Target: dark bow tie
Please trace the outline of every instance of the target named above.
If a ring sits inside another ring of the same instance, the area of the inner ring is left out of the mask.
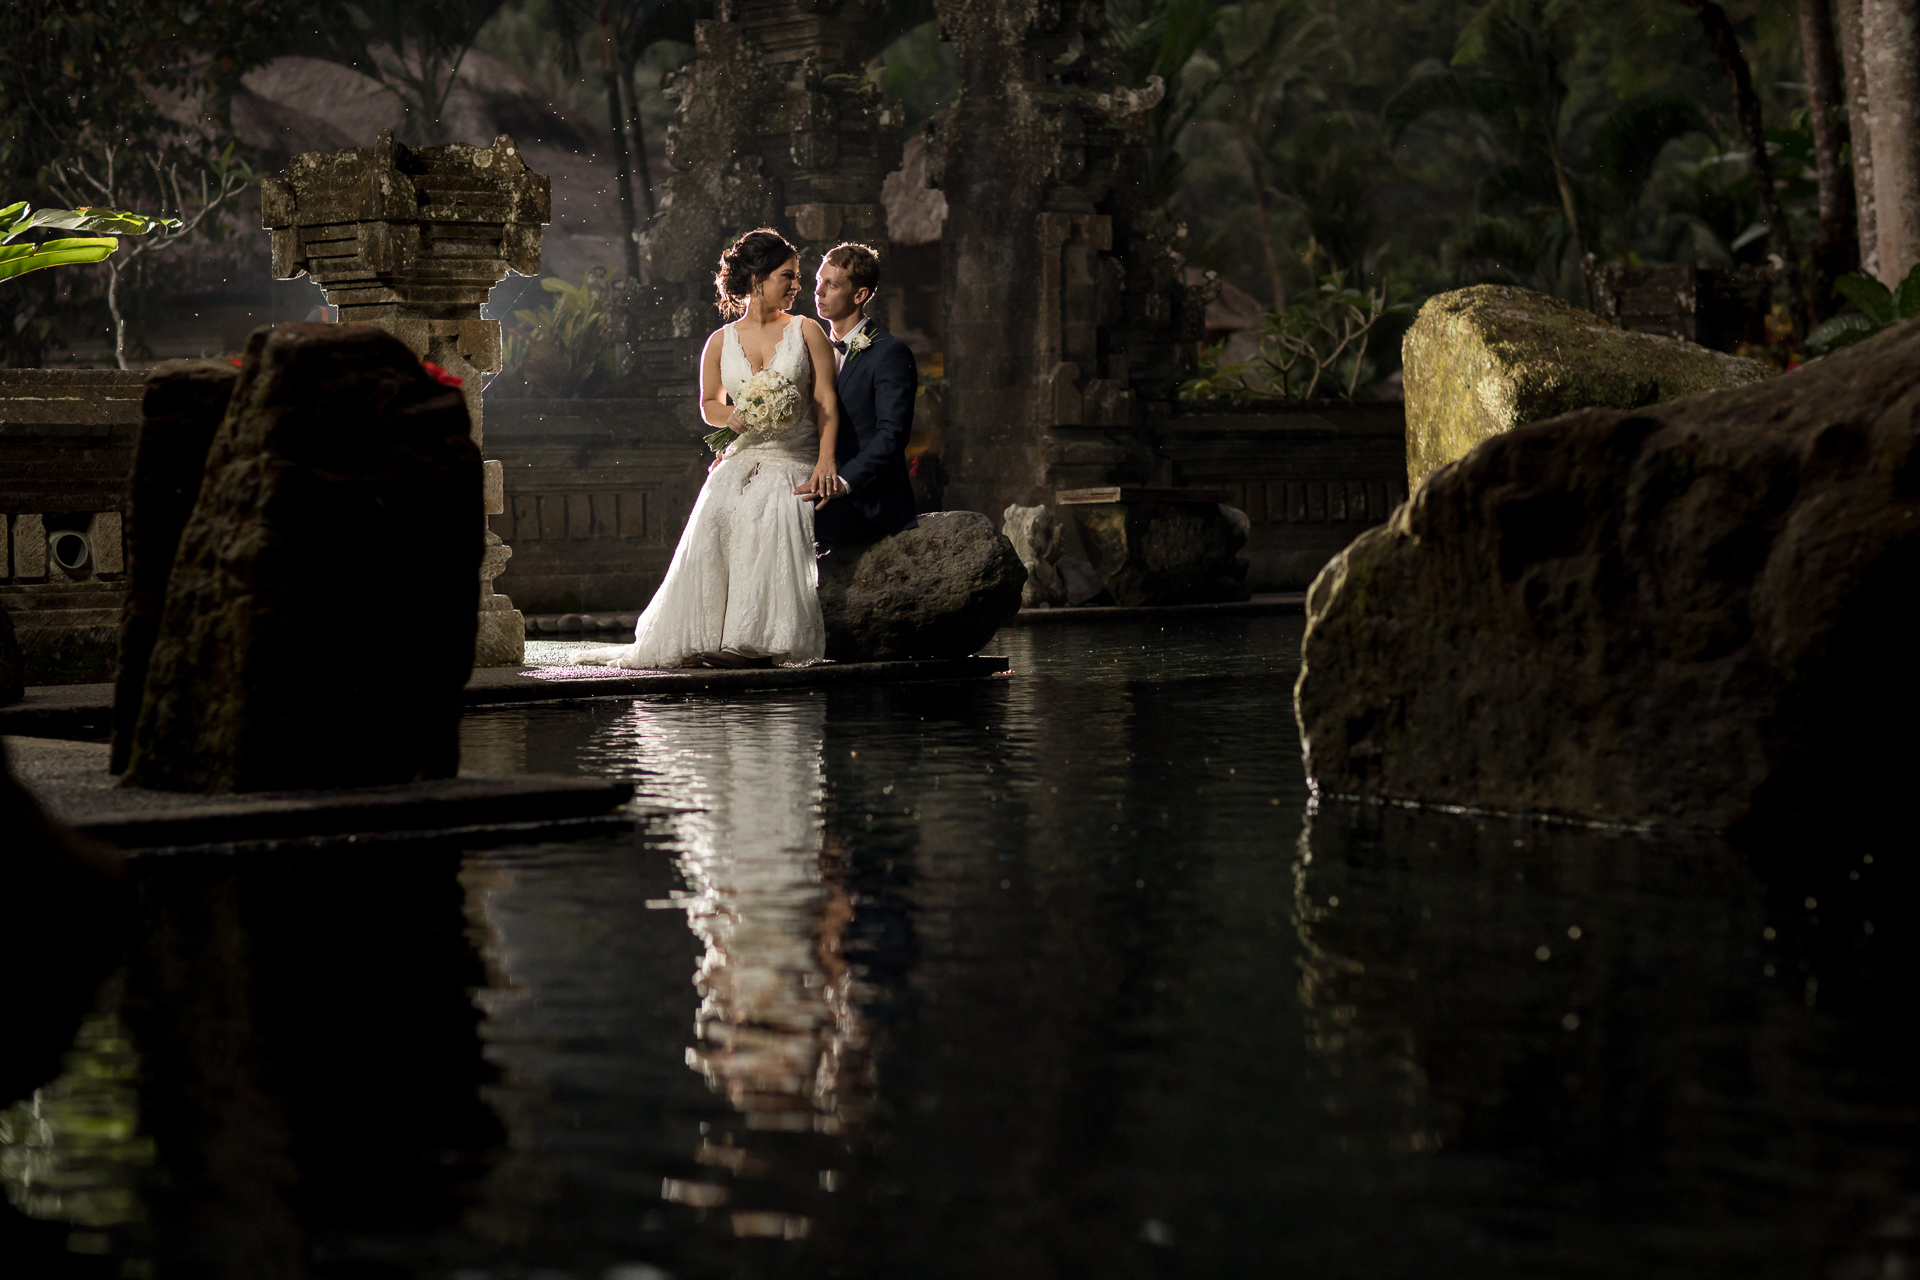
[[[835,350],[844,354],[847,350],[848,346],[847,340],[831,340],[831,344]]]

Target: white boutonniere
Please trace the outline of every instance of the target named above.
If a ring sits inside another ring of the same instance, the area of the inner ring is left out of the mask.
[[[847,339],[846,361],[849,362],[861,352],[871,345],[872,339],[871,329],[864,325],[856,331]]]

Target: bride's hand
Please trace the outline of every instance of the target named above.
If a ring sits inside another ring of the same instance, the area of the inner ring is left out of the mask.
[[[817,464],[807,481],[794,491],[796,495],[815,499],[816,510],[837,497],[843,496],[849,491],[846,483],[839,477],[835,463],[830,459],[822,459]]]

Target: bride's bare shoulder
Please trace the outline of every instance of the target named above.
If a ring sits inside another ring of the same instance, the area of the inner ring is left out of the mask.
[[[798,318],[802,328],[802,336],[808,348],[817,356],[830,351],[830,340],[823,326],[815,318],[804,316]]]

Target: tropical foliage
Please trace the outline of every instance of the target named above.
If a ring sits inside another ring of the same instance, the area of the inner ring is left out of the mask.
[[[1175,211],[1193,226],[1196,260],[1258,296],[1285,292],[1259,276],[1279,274],[1288,289],[1312,284],[1298,250],[1311,239],[1356,279],[1417,295],[1482,280],[1516,283],[1584,302],[1583,260],[1723,265],[1766,261],[1767,248],[1745,146],[1719,69],[1686,8],[1663,0],[1629,0],[1606,8],[1560,1],[1246,0],[1219,8],[1216,31],[1195,56],[1195,69],[1218,76],[1178,143],[1186,164]],[[1779,147],[1798,148],[1806,135],[1792,11],[1747,8],[1742,28]],[[1799,243],[1808,243],[1815,215],[1813,193],[1800,166],[1785,194]]]
[[[144,235],[155,230],[180,226],[178,220],[154,218],[122,210],[90,208],[33,210],[24,200],[0,209],[0,281],[54,266],[97,263],[109,257],[119,246],[118,234]],[[113,235],[57,238],[38,242],[14,243],[22,234],[40,228],[117,233]]]
[[[1322,279],[1316,292],[1296,299],[1285,311],[1265,314],[1256,330],[1258,347],[1246,361],[1226,362],[1224,344],[1215,344],[1202,352],[1201,374],[1181,387],[1184,399],[1321,398],[1355,399],[1360,388],[1372,382],[1379,371],[1379,361],[1368,353],[1387,322],[1412,310],[1406,303],[1388,303],[1384,288],[1362,289],[1349,285],[1344,272],[1336,270]]]
[[[1807,345],[1814,351],[1823,353],[1859,342],[1901,321],[1920,316],[1920,263],[1892,291],[1870,276],[1857,273],[1842,277],[1833,286],[1858,309],[1831,318],[1807,336]]]
[[[1775,252],[1727,72],[1690,7],[1671,0],[1624,0],[1605,6],[1555,0],[1106,0],[1111,39],[1122,76],[1139,85],[1158,75],[1167,91],[1149,117],[1144,187],[1167,221],[1186,226],[1189,261],[1253,295],[1279,317],[1336,269],[1355,287],[1406,300],[1481,281],[1519,284],[1585,305],[1587,263],[1769,265]],[[1819,228],[1813,152],[1796,9],[1782,0],[1727,0],[1725,6],[1759,94],[1773,174],[1794,245],[1809,253]],[[933,28],[901,40],[878,59],[885,83],[911,82],[917,101],[938,100],[954,78],[916,42]],[[1382,317],[1368,347],[1380,373],[1392,372],[1396,317]]]
[[[1183,237],[1190,266],[1214,271],[1283,316],[1336,270],[1356,288],[1406,300],[1475,281],[1509,281],[1582,302],[1585,263],[1767,264],[1776,253],[1724,68],[1689,5],[1662,0],[1262,0],[1106,0],[1111,64],[1134,85],[1158,77],[1166,91],[1149,115],[1142,182],[1155,215]],[[476,50],[526,71],[576,132],[566,142],[602,152],[618,137],[615,191],[630,218],[645,218],[654,200],[649,163],[666,131],[660,75],[689,55],[695,19],[712,16],[711,0],[203,0],[185,8],[122,0],[17,0],[0,8],[0,35],[11,55],[0,69],[0,183],[36,205],[63,203],[53,180],[108,151],[151,157],[117,203],[179,215],[153,172],[211,173],[229,143],[242,78],[269,58],[291,54],[329,59],[365,70],[406,106],[408,140],[440,142],[454,81]],[[1807,250],[1818,224],[1796,7],[1783,0],[1722,0],[1760,100],[1771,164],[1793,244]],[[37,362],[58,309],[99,305],[108,286],[123,290],[133,328],[154,318],[183,257],[149,254],[126,281],[78,273],[34,272],[11,289],[0,330],[9,363]],[[869,74],[905,106],[910,130],[952,99],[958,70],[926,0],[899,0],[862,28],[882,50]],[[1390,373],[1393,316],[1371,330],[1367,360]],[[194,234],[219,236],[225,222],[209,217]]]
[[[505,327],[503,370],[496,384],[500,394],[563,399],[592,395],[618,376],[618,352],[608,337],[606,316],[595,287],[601,281],[592,272],[577,285],[552,277],[542,278],[539,286],[555,299],[548,306],[516,310],[513,321]]]

